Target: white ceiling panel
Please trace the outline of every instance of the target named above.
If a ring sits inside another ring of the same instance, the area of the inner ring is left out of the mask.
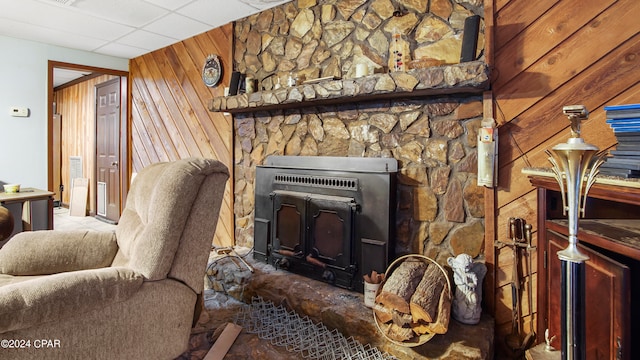
[[[124,58],[133,58],[240,19],[267,8],[287,2],[279,0],[0,0],[0,35],[35,41]]]
[[[58,86],[74,80],[80,77],[85,76],[91,74],[91,72],[87,71],[71,70],[59,68],[54,68],[54,82],[53,86],[56,87]]]
[[[259,11],[259,10],[241,2],[237,2],[231,7],[228,1],[220,0],[199,0],[193,2],[178,10],[179,13],[207,24],[213,27],[218,27],[240,18],[246,17]]]
[[[260,10],[264,10],[290,1],[291,0],[239,0],[239,1],[248,5],[252,7],[256,8]]]
[[[212,27],[199,21],[190,18],[176,13],[172,13],[144,27],[143,29],[151,32],[178,39],[185,39],[210,30]]]
[[[94,14],[108,20],[123,24],[127,24],[134,27],[141,27],[167,14],[167,10],[157,6],[141,0],[111,0],[107,1],[101,0],[76,0],[71,6],[89,14]]]
[[[41,26],[69,33],[73,33],[80,34],[85,37],[92,37],[99,39],[107,40],[115,36],[122,36],[134,30],[135,27],[121,24],[109,21],[93,16],[87,14],[83,14],[72,8],[52,5],[38,1],[29,0],[13,1],[13,2],[2,0],[2,13],[3,17],[33,25]],[[9,4],[4,5],[5,1]]]
[[[109,43],[95,50],[96,53],[130,59],[140,56],[149,52],[149,51],[145,49],[127,45],[116,43]]]
[[[124,36],[116,41],[120,44],[136,47],[140,49],[144,49],[148,52],[161,48],[168,46],[177,42],[180,39],[172,38],[142,30],[139,30]]]
[[[177,9],[191,2],[193,0],[143,0],[145,1],[172,11]]]
[[[0,17],[0,34],[11,37],[35,41],[79,50],[92,51],[101,46],[107,43],[107,41],[83,36],[78,34],[65,32],[40,26],[18,22],[10,19],[4,19]]]

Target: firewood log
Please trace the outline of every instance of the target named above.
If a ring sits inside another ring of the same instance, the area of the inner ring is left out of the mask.
[[[412,316],[409,314],[402,313],[389,308],[384,306],[380,304],[374,304],[374,310],[375,314],[378,320],[383,323],[387,323],[393,321],[396,325],[401,326],[406,326],[412,323]]]
[[[409,302],[417,286],[421,280],[428,265],[422,261],[407,259],[400,264],[391,274],[386,280],[380,292],[376,298],[376,302],[384,306],[406,314],[410,313],[410,309]]]
[[[438,266],[434,265],[430,265],[426,270],[422,278],[410,300],[410,307],[411,313],[415,322],[421,320],[427,323],[435,322],[438,312],[438,306],[440,299],[440,295],[445,284],[444,274]]]
[[[425,324],[421,322],[417,323],[412,323],[411,326],[412,330],[418,335],[422,335],[426,334],[430,332],[429,325],[430,324]]]
[[[413,321],[413,317],[409,314],[398,312],[400,311],[393,310],[392,313],[392,322],[399,326],[409,326]]]
[[[376,316],[380,322],[385,323],[391,322],[393,318],[393,310],[383,306],[383,305],[376,303],[373,308]]]
[[[429,332],[440,334],[445,334],[447,331],[450,318],[451,300],[451,296],[449,290],[446,285],[442,290],[438,307],[439,311],[438,310],[437,320],[429,324]]]
[[[405,327],[401,327],[391,322],[384,330],[387,337],[393,340],[401,342],[409,341],[413,339],[415,335],[410,327],[406,328]]]

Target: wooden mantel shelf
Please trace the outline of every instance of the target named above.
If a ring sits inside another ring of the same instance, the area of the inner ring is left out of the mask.
[[[223,97],[215,97],[209,101],[209,111],[216,112],[241,113],[298,108],[351,103],[364,101],[383,100],[468,93],[478,94],[489,88],[489,72],[487,64],[481,61],[474,61],[459,64],[410,70],[406,72],[394,72],[386,74],[378,74],[352,79],[326,80],[273,90]]]

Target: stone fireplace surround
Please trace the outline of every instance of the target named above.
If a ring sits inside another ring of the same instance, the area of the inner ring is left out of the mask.
[[[291,100],[289,94],[297,91],[309,93],[308,85],[229,97],[211,99],[210,111],[233,111],[235,127],[235,203],[237,246],[253,248],[255,196],[255,166],[263,164],[268,155],[338,156],[365,156],[392,157],[398,160],[395,254],[422,253],[445,265],[447,258],[463,252],[482,259],[483,221],[482,188],[476,185],[476,135],[482,116],[481,92],[486,88],[488,73],[486,65],[479,61],[449,66],[409,71],[404,74],[377,74],[355,80],[332,80],[311,85],[314,92],[324,94],[322,88],[338,89],[327,95]],[[354,328],[362,330],[362,340],[402,358],[433,358],[434,351],[447,359],[451,355],[471,359],[492,357],[492,345],[485,348],[477,344],[493,344],[493,319],[485,314],[480,325],[462,326],[453,319],[448,333],[416,349],[398,347],[385,341],[377,331],[370,312],[362,304],[362,294],[352,292],[284,271],[264,270],[254,263],[258,271],[245,277],[236,274],[230,278],[242,278],[242,299],[248,302],[253,294],[278,303],[283,303],[300,314],[309,316],[349,335]],[[370,88],[360,83],[385,81],[389,78],[414,79],[414,90],[395,85],[392,92],[357,93]],[[456,353],[457,338],[475,350]],[[446,74],[456,74],[458,80],[445,83]],[[270,99],[268,103],[251,104],[250,99]],[[350,95],[336,94],[346,88],[357,92]],[[282,99],[283,108],[278,108],[277,98]],[[429,84],[425,79],[442,79]]]
[[[255,195],[255,166],[263,164],[268,155],[367,157],[394,157],[399,163],[396,217],[396,254],[421,253],[445,265],[448,257],[466,253],[475,258],[481,257],[484,231],[483,188],[476,185],[477,169],[476,137],[482,116],[482,93],[488,85],[488,68],[482,61],[416,70],[400,74],[377,74],[358,79],[334,80],[251,94],[213,98],[210,103],[210,111],[228,111],[234,113],[235,191],[236,245],[253,247]],[[373,90],[388,82],[394,83],[389,90]],[[294,94],[308,94],[299,98]]]
[[[232,113],[234,117],[234,204],[236,245],[249,248],[254,246],[255,170],[270,155],[299,156],[392,157],[398,161],[395,254],[399,256],[405,253],[421,253],[444,265],[448,257],[466,253],[477,259],[483,259],[484,222],[483,189],[477,185],[477,160],[476,139],[483,113],[482,93],[489,87],[489,67],[482,61],[454,64],[458,59],[463,19],[474,13],[482,14],[481,2],[461,0],[397,0],[408,12],[407,16],[397,17],[392,16],[394,2],[387,0],[300,0],[283,5],[237,22],[234,31],[234,69],[260,80],[284,79],[293,72],[308,79],[326,77],[330,79],[277,88],[265,81],[259,87],[263,91],[211,99],[209,110]],[[443,61],[449,65],[397,72],[379,72],[354,79],[354,64],[364,62],[379,70],[386,66],[392,29],[400,30],[413,57],[429,56]],[[303,300],[302,292],[276,288],[278,284],[287,284],[269,275],[263,278],[260,289],[267,292],[279,292],[292,299]],[[297,275],[279,271],[277,275],[297,279]],[[329,293],[338,297],[344,290],[333,288]],[[481,25],[479,53],[484,42]],[[315,281],[309,288],[326,285]]]
[[[394,157],[399,163],[396,217],[396,254],[421,253],[444,265],[448,257],[463,253],[482,258],[484,227],[483,187],[477,186],[477,162],[476,139],[483,112],[482,93],[489,88],[489,70],[482,57],[484,46],[484,21],[481,19],[476,61],[459,63],[465,19],[472,15],[484,16],[483,1],[476,0],[296,0],[236,21],[233,32],[234,48],[232,69],[259,80],[258,92],[211,99],[209,110],[232,113],[234,117],[234,209],[237,246],[253,247],[255,167],[263,164],[268,155],[360,157]],[[385,71],[398,48],[403,51],[404,60],[432,58],[449,65],[402,71]],[[309,81],[295,86],[276,88],[292,75]],[[355,77],[357,64],[366,64],[374,73],[367,76]]]

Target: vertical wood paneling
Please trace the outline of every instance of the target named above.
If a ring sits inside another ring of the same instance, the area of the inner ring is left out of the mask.
[[[137,172],[147,165],[162,161],[170,161],[193,156],[199,156],[217,159],[226,164],[232,174],[233,170],[231,116],[209,112],[206,105],[212,97],[223,95],[224,84],[228,84],[231,72],[232,35],[232,24],[221,27],[136,58],[130,60],[131,99],[132,165],[133,172]],[[234,245],[233,205],[232,189],[233,179],[228,182],[215,237],[213,241],[215,245],[225,246]],[[204,85],[201,76],[201,71],[207,55],[219,54],[224,68],[222,84],[212,89]]]
[[[61,182],[64,187],[62,202],[68,205],[70,201],[71,187],[69,176],[69,156],[82,156],[83,168],[83,176],[90,179],[90,184],[94,181],[95,171],[95,86],[116,77],[112,75],[103,75],[54,92],[57,106],[57,112],[61,114],[62,122],[61,147]],[[90,213],[95,214],[95,189],[90,185],[88,208]]]
[[[550,167],[544,150],[567,140],[569,122],[562,113],[562,105],[584,104],[591,113],[590,118],[582,127],[582,135],[586,141],[604,149],[613,148],[616,143],[613,133],[606,123],[602,106],[637,102],[640,97],[640,72],[636,71],[640,63],[640,24],[636,19],[640,11],[640,1],[569,0],[544,0],[532,2],[527,0],[493,0],[491,8],[495,8],[495,60],[493,78],[493,93],[496,119],[500,125],[499,174],[496,217],[498,240],[506,240],[508,217],[521,217],[534,226],[536,233],[537,198],[535,191],[521,171],[525,167]],[[513,252],[507,248],[496,251],[495,309],[497,338],[496,344],[504,344],[504,336],[511,332],[511,291],[510,287],[513,259]],[[522,286],[523,296],[524,331],[528,332],[528,321],[537,321],[535,298],[530,311],[527,302],[526,286]],[[536,329],[538,343],[543,341],[544,329]],[[534,293],[537,286],[536,259],[534,255]],[[534,246],[538,235],[534,234]],[[526,270],[523,263],[520,271]]]

